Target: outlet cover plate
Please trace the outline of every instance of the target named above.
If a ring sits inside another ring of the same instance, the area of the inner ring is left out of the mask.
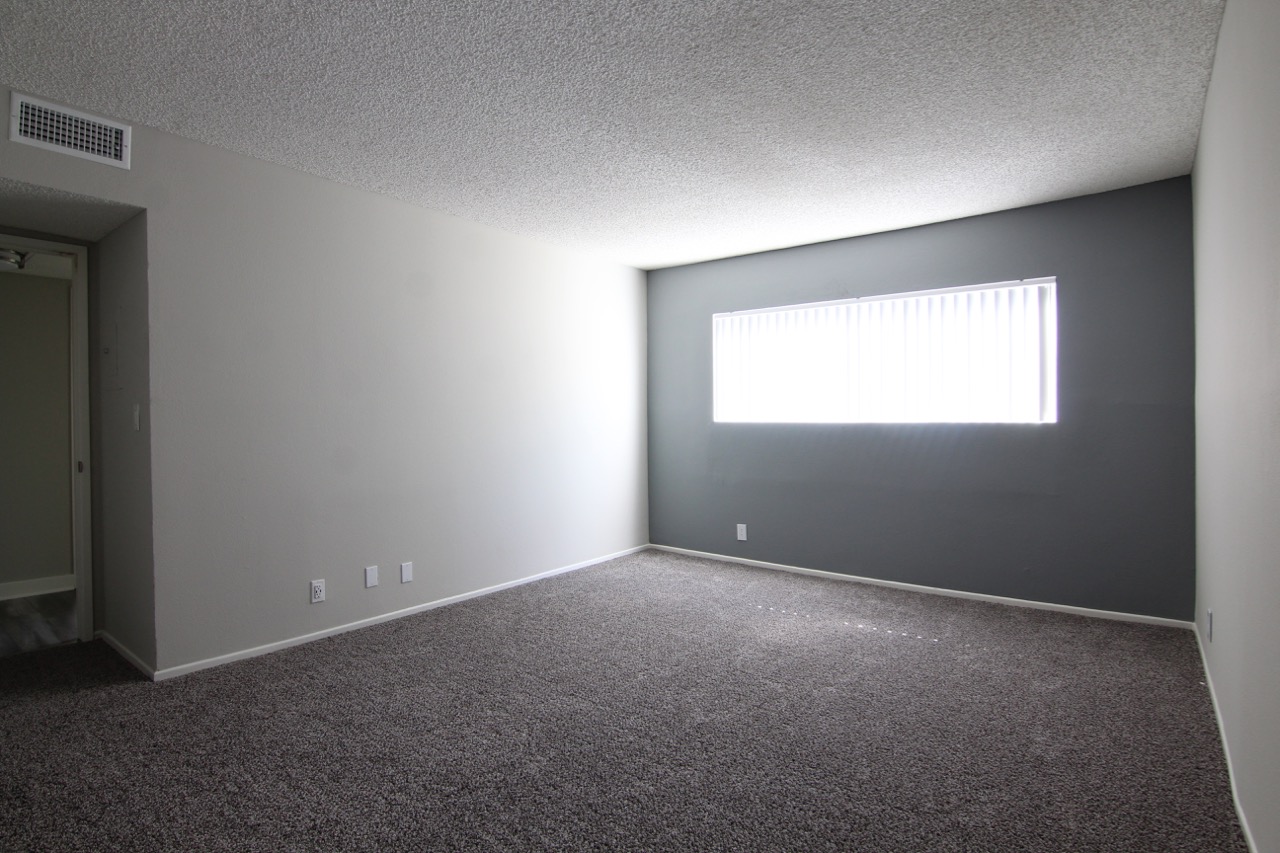
[[[378,585],[378,568],[375,564],[374,566],[365,567],[365,588],[371,588]]]
[[[401,579],[401,583],[407,583],[413,580],[413,562],[404,562],[400,564]]]
[[[311,603],[317,603],[325,601],[326,592],[325,591],[325,582],[323,578],[310,581],[310,599]]]

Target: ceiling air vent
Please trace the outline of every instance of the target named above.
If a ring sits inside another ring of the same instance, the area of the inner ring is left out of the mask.
[[[49,103],[14,92],[11,99],[10,140],[128,169],[130,168],[130,149],[131,127],[120,123]]]

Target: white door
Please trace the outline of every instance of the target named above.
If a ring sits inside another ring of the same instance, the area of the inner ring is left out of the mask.
[[[93,638],[89,511],[86,251],[81,247],[0,235],[0,600],[75,589],[78,633],[81,639]]]

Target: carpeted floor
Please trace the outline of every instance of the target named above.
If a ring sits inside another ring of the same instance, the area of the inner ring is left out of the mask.
[[[710,562],[651,551],[389,623],[158,684],[145,681],[99,642],[0,659],[0,851],[534,850],[1045,851],[1244,851],[1194,639],[1189,632],[951,599]]]

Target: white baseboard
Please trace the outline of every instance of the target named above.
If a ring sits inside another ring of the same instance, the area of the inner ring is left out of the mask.
[[[98,630],[94,632],[95,637],[102,640],[131,664],[149,678],[155,681],[156,670],[144,662],[139,656],[110,634],[103,630]]]
[[[1091,617],[1180,628],[1189,630],[1193,629],[1193,623],[1189,621],[1103,610],[940,588],[916,584],[856,576],[840,573],[761,561],[661,545],[649,545],[651,549],[683,554],[689,556],[814,576],[837,580],[855,582],[916,592],[988,602],[1026,608],[1048,610]]]
[[[1253,838],[1239,795],[1236,778],[1221,711],[1211,675],[1203,641],[1197,624],[1194,631],[1203,669],[1215,716],[1227,768],[1230,786],[1237,815],[1248,847],[1251,853],[1258,853],[1258,848]]]
[[[63,575],[0,583],[0,601],[12,599],[72,590],[76,588],[76,576],[72,574]]]
[[[460,594],[295,637],[181,665],[155,670],[150,676],[156,681],[172,678],[236,661],[258,656],[327,637],[401,618],[451,604],[482,596],[549,577],[583,568],[646,550],[649,545],[641,545],[614,553],[488,587]]]

